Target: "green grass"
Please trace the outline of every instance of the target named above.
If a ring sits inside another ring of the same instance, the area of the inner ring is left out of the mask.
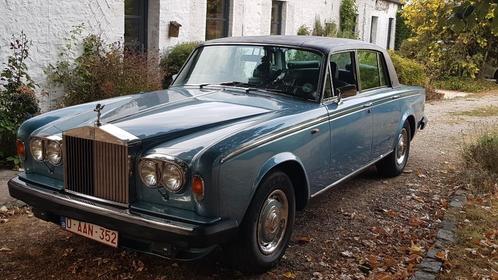
[[[470,142],[464,144],[461,155],[464,163],[464,167],[462,171],[462,182],[466,184],[469,190],[476,194],[482,194],[493,193],[498,186],[496,184],[498,181],[498,127],[491,129],[487,129],[480,132],[478,137]]]
[[[491,105],[487,105],[489,106],[486,106],[467,111],[463,111],[453,112],[454,115],[462,116],[483,117],[487,117],[498,116],[498,106]]]
[[[433,86],[438,89],[447,90],[461,91],[462,92],[477,93],[494,90],[498,90],[498,84],[494,82],[485,80],[462,78],[452,77],[447,79],[441,80],[433,81]]]

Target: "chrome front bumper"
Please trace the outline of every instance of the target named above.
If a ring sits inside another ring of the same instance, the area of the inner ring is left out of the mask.
[[[100,225],[119,232],[121,240],[125,242],[118,246],[128,247],[155,254],[161,254],[150,248],[161,247],[163,251],[166,243],[170,247],[174,247],[173,251],[186,250],[193,248],[205,248],[225,242],[231,239],[237,230],[237,223],[232,220],[219,220],[210,224],[196,224],[160,218],[144,214],[131,213],[128,208],[119,208],[85,200],[71,195],[48,189],[23,181],[17,176],[8,182],[9,193],[13,197],[23,201],[33,207],[33,211],[39,218],[59,224],[60,217],[68,217]],[[140,249],[124,243],[142,244]],[[170,251],[163,256],[174,257]]]

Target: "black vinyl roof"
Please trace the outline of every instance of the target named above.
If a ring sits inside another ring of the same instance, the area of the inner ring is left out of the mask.
[[[317,50],[328,53],[334,51],[349,49],[372,49],[382,51],[382,49],[376,45],[362,41],[349,39],[314,36],[280,35],[275,35],[271,36],[253,36],[233,37],[229,37],[211,40],[204,43],[204,45],[229,44],[251,44],[278,45],[283,46],[308,48]]]

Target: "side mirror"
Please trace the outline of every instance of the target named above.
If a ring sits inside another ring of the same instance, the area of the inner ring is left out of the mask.
[[[338,102],[339,104],[342,100],[342,98],[345,98],[355,96],[357,93],[357,89],[356,85],[350,84],[344,86],[343,87],[337,88],[338,98]]]

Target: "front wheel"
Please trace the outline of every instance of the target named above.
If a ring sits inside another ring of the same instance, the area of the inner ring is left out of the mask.
[[[230,248],[232,255],[232,259],[236,261],[236,265],[240,268],[245,271],[258,273],[263,272],[275,266],[284,254],[288,244],[292,231],[295,215],[295,199],[292,182],[286,174],[280,171],[276,171],[265,177],[259,187],[247,212],[241,227],[239,237]]]
[[[377,163],[376,167],[379,174],[385,177],[394,177],[400,175],[403,171],[407,163],[410,149],[411,131],[409,123],[405,122],[404,126],[398,134],[396,144],[393,152]]]

